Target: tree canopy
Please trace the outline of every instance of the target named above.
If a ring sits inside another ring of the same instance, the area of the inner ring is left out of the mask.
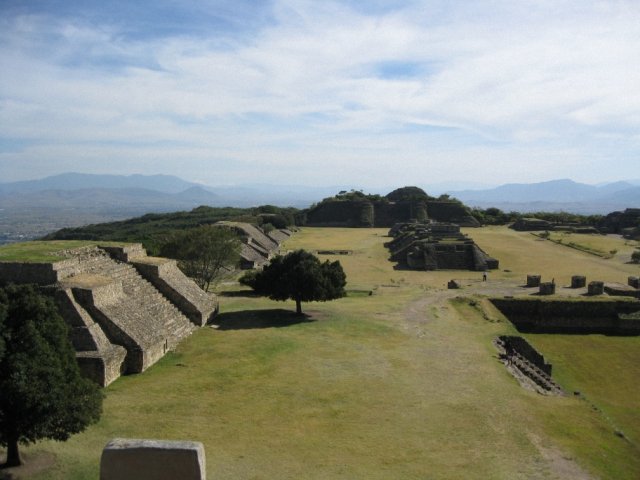
[[[18,443],[31,444],[41,439],[66,440],[73,434],[78,433],[100,418],[102,406],[102,392],[97,385],[81,376],[68,335],[68,327],[59,314],[52,300],[40,294],[34,287],[10,285],[0,289],[0,342],[3,346],[0,355],[0,445],[8,447],[6,466],[21,465]]]
[[[387,194],[386,197],[389,201],[397,202],[406,201],[426,201],[432,198],[425,191],[418,187],[414,186],[407,186],[398,188]]]
[[[160,248],[160,255],[178,260],[178,264],[185,274],[193,278],[202,289],[206,290],[225,272],[235,267],[239,261],[240,257],[241,242],[236,233],[227,228],[208,225],[198,227],[187,230],[174,232],[164,241]]]
[[[345,295],[346,276],[339,261],[321,263],[317,257],[304,250],[296,250],[284,256],[277,255],[263,270],[249,275],[243,282],[253,288],[256,293],[267,296],[273,300],[282,301],[293,299],[296,303],[296,313],[302,314],[301,302],[324,301],[340,298]]]

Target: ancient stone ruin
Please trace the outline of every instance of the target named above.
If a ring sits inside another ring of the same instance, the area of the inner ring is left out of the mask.
[[[640,302],[634,299],[592,298],[585,298],[580,300],[572,299],[512,298],[492,298],[491,301],[500,311],[520,332],[531,333],[553,333],[627,335],[640,335]]]
[[[584,288],[586,285],[586,277],[582,275],[573,275],[571,279],[571,288],[575,289],[578,288]]]
[[[509,227],[517,231],[529,231],[552,230],[554,225],[550,222],[545,220],[534,218],[520,218]]]
[[[278,252],[280,244],[289,238],[292,234],[291,230],[283,229],[276,229],[266,232],[256,226],[249,223],[241,222],[221,221],[214,224],[213,226],[231,229],[237,233],[242,241],[241,252],[241,260],[240,267],[243,269],[249,269],[262,267],[274,254]]]
[[[139,439],[129,439],[115,438],[108,443],[103,450],[100,463],[100,480],[204,480],[206,476],[206,465],[204,445],[200,442]]]
[[[555,292],[556,286],[554,282],[541,282],[539,285],[539,295],[551,295],[555,294]]]
[[[604,282],[600,281],[591,281],[588,285],[588,295],[592,296],[601,295],[604,293]]]
[[[323,227],[390,227],[399,222],[432,220],[442,222],[449,222],[468,227],[480,227],[479,223],[472,215],[470,209],[458,201],[451,199],[437,199],[428,195],[422,190],[417,187],[405,187],[395,190],[383,197],[376,195],[367,195],[360,192],[341,192],[336,196],[327,198],[302,213],[298,220],[300,225]]]
[[[55,299],[61,314],[70,327],[70,335],[82,373],[104,387],[123,374],[142,372],[157,361],[196,328],[205,325],[217,311],[217,300],[213,295],[205,292],[179,270],[175,260],[147,256],[140,243],[120,247],[103,247],[93,246],[60,252],[63,258],[59,261],[40,263],[0,262],[0,282],[33,283],[40,285],[42,291]]]
[[[621,234],[626,238],[636,239],[640,238],[640,208],[628,208],[624,211],[618,211],[612,212],[605,216],[597,225],[601,233],[617,233]]]
[[[526,282],[526,286],[529,288],[535,287],[539,287],[541,282],[541,275],[537,274],[528,274],[527,277]]]
[[[496,339],[495,344],[507,366],[522,384],[524,379],[531,383],[535,390],[543,394],[564,395],[564,391],[552,378],[552,365],[546,362],[544,356],[542,355],[522,337],[502,335]]]
[[[397,262],[399,266],[411,269],[422,270],[457,269],[481,271],[498,268],[499,262],[487,254],[469,237],[461,233],[459,225],[433,222],[429,223],[408,222],[395,224],[388,233],[395,238],[391,241],[384,244],[391,252],[390,260]]]

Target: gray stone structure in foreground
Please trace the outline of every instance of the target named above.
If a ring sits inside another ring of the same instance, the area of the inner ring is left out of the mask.
[[[218,310],[216,297],[203,291],[179,270],[175,260],[147,256],[140,243],[119,247],[86,247],[60,252],[63,259],[57,262],[39,263],[0,262],[0,282],[33,283],[40,285],[42,290],[54,298],[61,314],[70,327],[70,334],[80,368],[84,375],[103,386],[110,384],[122,374],[142,372],[157,361],[196,328],[205,324]]]
[[[133,439],[123,439],[117,438],[110,441],[103,450],[100,465],[100,480],[204,480],[206,476],[206,466],[204,446],[201,442]]]

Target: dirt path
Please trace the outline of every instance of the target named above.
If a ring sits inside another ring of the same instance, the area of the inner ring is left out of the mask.
[[[538,289],[526,289],[511,282],[502,280],[484,282],[480,280],[461,280],[461,289],[431,289],[418,299],[408,304],[404,312],[404,329],[419,338],[423,337],[428,334],[429,324],[434,321],[442,319],[453,319],[457,314],[449,302],[455,297],[476,295],[489,296],[521,295],[527,292],[535,293]],[[568,455],[555,446],[548,438],[543,439],[528,431],[527,436],[543,461],[535,478],[556,479],[596,480],[596,478],[584,470]]]

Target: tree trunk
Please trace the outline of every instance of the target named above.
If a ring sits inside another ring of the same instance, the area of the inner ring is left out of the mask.
[[[296,312],[298,315],[302,315],[301,300],[297,299],[296,300]]]
[[[7,445],[7,456],[6,460],[5,467],[13,467],[17,466],[22,465],[22,461],[20,456],[18,444],[18,437],[13,435],[8,438]]]

